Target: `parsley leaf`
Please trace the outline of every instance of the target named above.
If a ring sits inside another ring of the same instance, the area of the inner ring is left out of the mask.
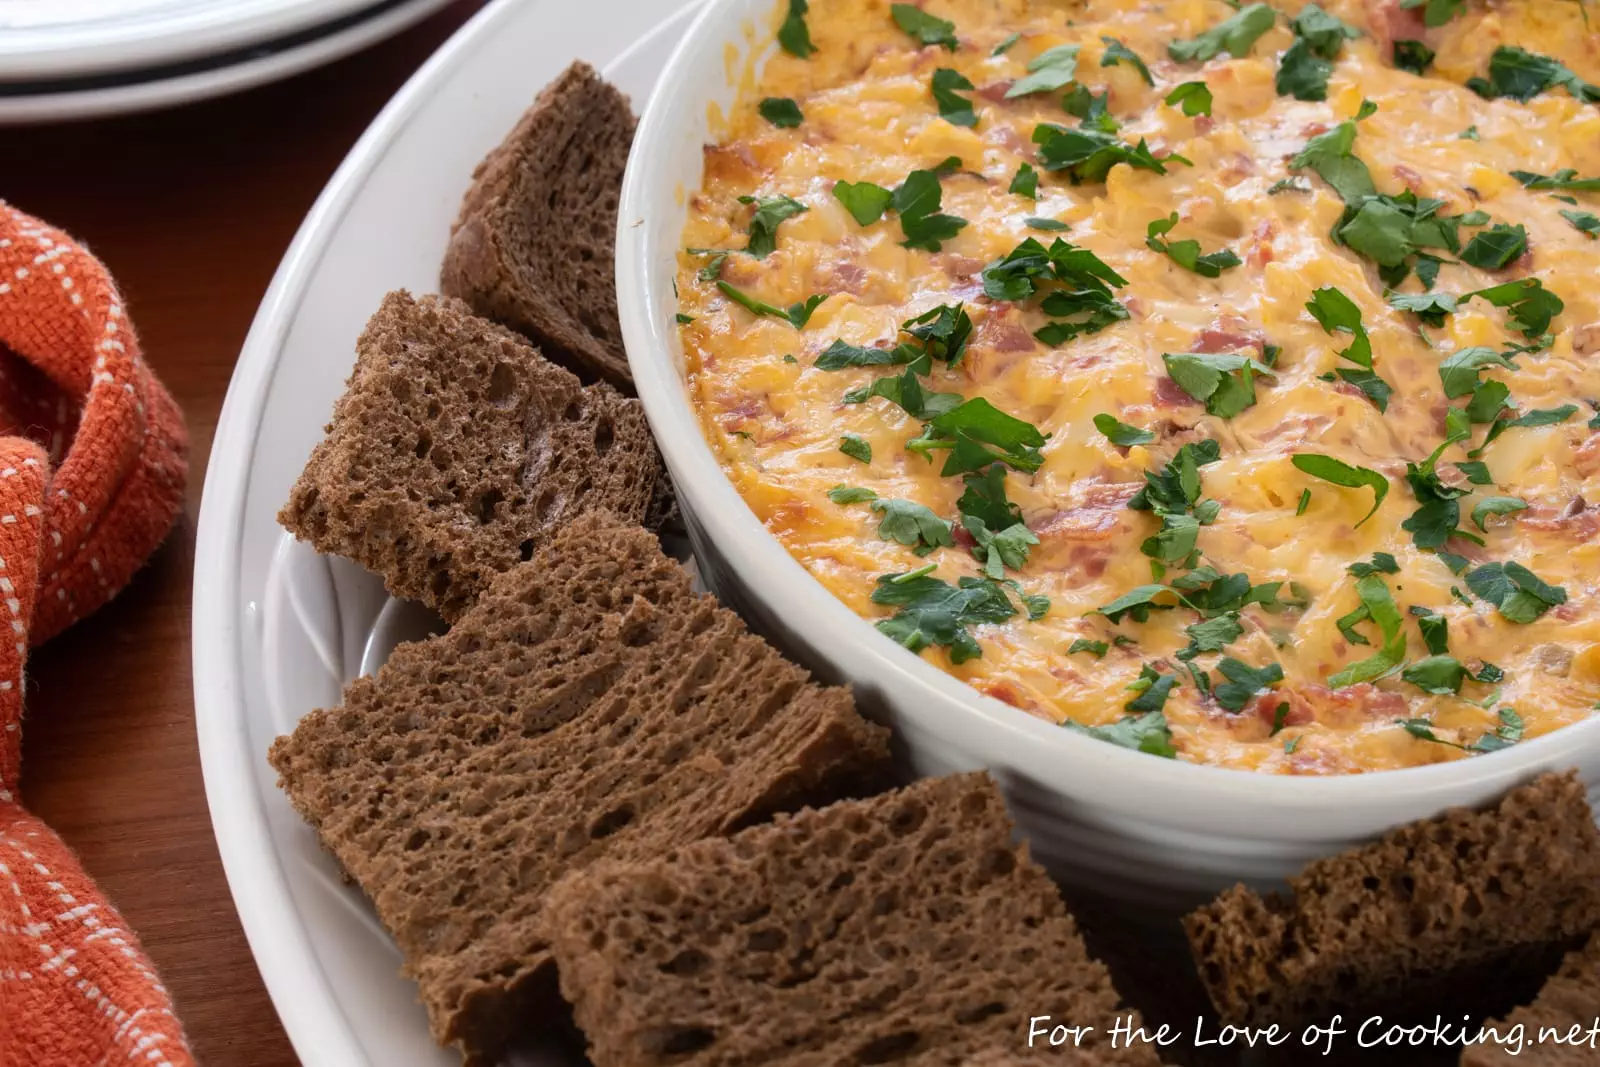
[[[1506,355],[1486,346],[1473,346],[1455,351],[1440,362],[1439,371],[1445,396],[1454,399],[1472,392],[1477,385],[1479,372],[1485,367],[1496,366],[1515,370],[1517,366],[1509,360]]]
[[[897,365],[911,362],[919,355],[912,346],[882,347],[862,347],[850,345],[842,340],[836,340],[819,355],[814,363],[815,369],[829,371],[855,367]]]
[[[974,539],[973,555],[985,565],[985,575],[995,580],[1003,579],[1005,568],[1020,570],[1026,564],[1031,547],[1040,541],[1022,522],[1016,522],[1002,529],[991,531],[987,523],[977,516],[963,515],[962,524]]]
[[[815,294],[785,309],[761,301],[739,290],[726,281],[719,280],[716,284],[722,293],[757,316],[771,316],[784,319],[797,329],[804,328],[816,308],[827,298],[827,294]]]
[[[1157,436],[1152,432],[1124,423],[1107,413],[1101,413],[1094,416],[1094,424],[1098,430],[1110,440],[1113,445],[1124,447],[1147,444],[1153,442]]]
[[[1389,480],[1379,472],[1368,468],[1349,465],[1333,457],[1319,454],[1299,453],[1293,456],[1291,462],[1295,467],[1303,472],[1341,487],[1354,488],[1368,487],[1374,491],[1374,500],[1371,510],[1354,525],[1358,528],[1378,511],[1387,495],[1390,487]]]
[[[1213,95],[1204,81],[1192,81],[1177,85],[1163,100],[1168,105],[1181,107],[1183,114],[1189,117],[1203,115],[1208,116],[1212,115]]]
[[[1436,52],[1419,40],[1394,40],[1392,47],[1392,59],[1395,67],[1419,76],[1424,75],[1436,56]]]
[[[892,202],[894,194],[889,190],[870,182],[863,181],[858,183],[839,181],[833,186],[833,194],[861,226],[867,226],[879,221]]]
[[[1007,100],[1034,93],[1055,91],[1067,85],[1074,78],[1080,47],[1075,44],[1063,44],[1044,51],[1029,62],[1026,67],[1028,74],[1015,82],[1006,94]]]
[[[1340,356],[1370,370],[1373,365],[1372,349],[1369,336],[1364,326],[1360,309],[1349,297],[1336,287],[1324,287],[1316,290],[1305,307],[1327,333],[1342,331],[1350,334],[1353,339],[1351,345],[1340,352]]]
[[[1400,5],[1401,9],[1424,8],[1423,20],[1426,27],[1433,28],[1444,25],[1465,9],[1466,0],[1401,0]]]
[[[1054,219],[1038,217],[1028,217],[1024,221],[1029,228],[1045,232],[1062,232],[1069,229],[1067,224]]]
[[[1240,712],[1256,694],[1264,691],[1284,678],[1282,667],[1275,663],[1263,668],[1255,668],[1231,657],[1225,657],[1218,663],[1218,669],[1229,681],[1215,686],[1214,695],[1220,705],[1232,712]]]
[[[877,494],[871,489],[840,484],[835,486],[827,492],[829,499],[840,506],[871,501],[877,499]]]
[[[1177,753],[1164,712],[1157,710],[1142,714],[1127,716],[1117,722],[1101,726],[1084,726],[1070,719],[1062,721],[1063,727],[1104,742],[1165,758],[1176,759]],[[1175,676],[1161,676],[1168,680],[1161,691],[1163,698],[1176,680]]]
[[[1395,557],[1390,552],[1374,552],[1371,562],[1358,562],[1347,567],[1348,571],[1357,578],[1365,577],[1375,574],[1398,574],[1399,566]]]
[[[1592,239],[1600,237],[1600,217],[1593,213],[1564,209],[1560,209],[1559,213],[1574,227]]]
[[[1147,85],[1154,87],[1154,81],[1146,64],[1139,56],[1120,41],[1108,36],[1101,36],[1101,42],[1107,46],[1100,63],[1101,68],[1115,66],[1124,61],[1134,67]]]
[[[951,410],[961,403],[961,397],[954,393],[932,393],[925,391],[917,374],[917,368],[912,366],[899,376],[891,375],[877,378],[869,385],[848,391],[842,399],[845,404],[863,403],[874,397],[881,397],[899,406],[914,418],[927,419]]]
[[[859,435],[848,432],[842,435],[839,446],[840,452],[863,463],[870,463],[872,459],[872,451],[870,443]]]
[[[1256,403],[1254,379],[1257,374],[1275,378],[1271,369],[1250,357],[1228,353],[1164,353],[1162,357],[1169,375],[1188,395],[1205,404],[1208,413],[1223,418],[1230,418]]]
[[[1016,615],[1017,611],[999,584],[987,579],[963,577],[956,588],[924,571],[878,577],[871,599],[873,603],[898,607],[899,611],[891,618],[879,620],[876,625],[880,631],[913,652],[935,645],[947,647],[952,663],[959,664],[982,656],[982,651],[967,627],[978,624],[1002,622]]]
[[[1354,155],[1353,149],[1357,125],[1352,121],[1346,120],[1330,130],[1309,139],[1303,149],[1290,162],[1291,169],[1309,168],[1316,171],[1346,203],[1377,195],[1367,164]]]
[[[777,229],[782,222],[809,209],[804,204],[785,195],[763,199],[750,196],[739,196],[738,202],[756,207],[750,222],[748,242],[745,251],[759,259],[764,258],[775,250]]]
[[[1171,232],[1180,219],[1175,210],[1167,218],[1154,220],[1147,227],[1147,246],[1158,253],[1164,253],[1181,266],[1204,277],[1217,278],[1223,269],[1239,266],[1242,260],[1229,248],[1213,253],[1201,255],[1199,242],[1194,240],[1168,242],[1160,236]]]
[[[1390,291],[1387,295],[1387,301],[1394,309],[1415,313],[1426,325],[1438,329],[1444,325],[1445,316],[1455,312],[1458,306],[1458,298],[1444,293],[1403,293]]]
[[[911,501],[879,498],[871,502],[871,508],[883,516],[878,529],[881,540],[892,541],[908,547],[924,545],[930,550],[939,547],[948,547],[954,544],[950,523],[940,518],[925,506]]]
[[[1329,685],[1336,689],[1364,682],[1374,681],[1391,672],[1403,662],[1407,648],[1402,619],[1389,591],[1381,577],[1369,575],[1357,579],[1356,590],[1366,619],[1372,621],[1379,629],[1383,641],[1380,650],[1373,655],[1350,665],[1329,678]]]
[[[1514,45],[1500,45],[1490,57],[1487,79],[1477,77],[1467,80],[1467,86],[1486,98],[1508,97],[1525,103],[1542,92],[1557,87],[1564,87],[1575,97],[1585,102],[1600,102],[1600,87],[1584,82],[1571,70],[1553,58],[1532,53]]]
[[[783,50],[796,57],[804,59],[815,53],[816,49],[811,40],[805,18],[809,8],[807,0],[789,0],[787,13],[777,33],[777,39]]]
[[[1067,651],[1069,655],[1081,652],[1088,652],[1098,658],[1103,658],[1110,646],[1108,642],[1081,638],[1076,638]]]
[[[1011,49],[1021,39],[1022,35],[1020,32],[1013,32],[996,45],[990,54],[992,57],[1002,55]]]
[[[1038,174],[1030,164],[1022,162],[1008,189],[1010,193],[1037,200],[1038,190]]]
[[[1480,529],[1486,532],[1485,519],[1492,515],[1504,515],[1526,510],[1529,506],[1526,502],[1516,497],[1502,496],[1492,496],[1484,498],[1475,505],[1471,513],[1471,519]]]
[[[941,170],[913,170],[902,185],[893,192],[892,205],[899,215],[904,236],[903,247],[920,248],[933,252],[939,251],[943,241],[952,238],[967,225],[967,220],[938,212],[942,203]]]
[[[1513,170],[1509,172],[1512,177],[1517,179],[1525,188],[1532,190],[1564,190],[1580,192],[1600,192],[1600,177],[1578,178],[1576,169],[1564,168],[1557,171],[1554,175],[1548,176],[1521,170]]]
[[[965,351],[974,327],[963,303],[940,305],[900,324],[902,329],[924,344],[923,353],[930,358],[943,360],[953,367],[958,363]]]
[[[758,111],[763,119],[780,128],[797,128],[803,121],[803,114],[797,102],[791,98],[767,97],[758,104]]]
[[[1498,222],[1491,229],[1477,233],[1460,253],[1461,260],[1469,265],[1488,270],[1502,269],[1527,249],[1527,230],[1520,224],[1513,226]]]
[[[1493,732],[1486,732],[1467,749],[1471,752],[1485,754],[1501,750],[1517,743],[1522,739],[1524,728],[1523,720],[1513,708],[1503,706],[1496,709],[1499,723]]]
[[[1564,589],[1545,583],[1524,566],[1514,562],[1490,563],[1477,567],[1466,575],[1467,587],[1480,599],[1496,605],[1501,615],[1512,623],[1527,624],[1536,620],[1552,607],[1567,602],[1567,594]]]
[[[963,475],[965,490],[956,505],[963,518],[970,517],[979,519],[990,529],[1001,530],[1023,521],[1020,509],[1008,500],[1004,489],[1005,467],[997,462],[981,472],[970,472]]]
[[[1438,695],[1457,695],[1469,674],[1465,667],[1452,655],[1434,654],[1406,666],[1401,675],[1403,681],[1417,686],[1427,692]]]
[[[1338,56],[1345,40],[1359,37],[1359,32],[1313,2],[1302,8],[1291,24],[1297,39],[1281,58],[1274,85],[1278,94],[1305,101],[1321,101],[1326,99],[1327,83],[1332,70],[1332,61]]]
[[[956,51],[959,46],[954,23],[934,17],[912,3],[894,3],[890,8],[893,19],[900,28],[924,45],[942,45],[951,52]]]
[[[1039,157],[1042,167],[1052,172],[1065,171],[1073,184],[1103,182],[1111,168],[1119,163],[1165,175],[1168,162],[1190,163],[1187,159],[1174,153],[1160,158],[1155,157],[1142,137],[1134,147],[1124,143],[1113,134],[1102,130],[1087,128],[1070,129],[1049,123],[1042,123],[1035,128],[1032,138],[1040,146]]]
[[[1564,301],[1554,293],[1544,288],[1540,279],[1530,277],[1463,294],[1460,301],[1464,302],[1474,297],[1482,298],[1494,306],[1509,309],[1511,322],[1525,336],[1535,339],[1540,338],[1546,333],[1553,318],[1564,310]]]
[[[939,110],[940,116],[953,125],[971,127],[976,126],[978,119],[971,100],[958,94],[957,90],[971,91],[975,88],[972,82],[957,71],[947,68],[939,68],[932,74],[931,91]]]
[[[1043,462],[1038,450],[1048,439],[1036,427],[997,408],[984,397],[973,397],[930,419],[923,435],[907,443],[907,449],[926,453],[936,450],[950,450],[940,475],[945,477],[981,469],[998,460],[1018,470],[1036,471]]]
[[[1124,617],[1130,617],[1137,622],[1146,622],[1152,610],[1170,610],[1174,605],[1157,603],[1155,597],[1172,592],[1166,586],[1158,584],[1150,584],[1137,587],[1094,610],[1113,623],[1120,623]]]
[[[1256,40],[1274,26],[1276,17],[1272,7],[1264,3],[1255,3],[1241,9],[1227,19],[1192,39],[1173,41],[1168,46],[1169,57],[1179,62],[1207,61],[1226,49],[1234,58],[1244,58]]]

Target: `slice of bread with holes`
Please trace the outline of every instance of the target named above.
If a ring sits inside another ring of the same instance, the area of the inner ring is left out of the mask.
[[[1513,1010],[1505,1019],[1484,1024],[1495,1033],[1492,1039],[1464,1050],[1459,1067],[1593,1067],[1600,1059],[1594,1029],[1600,1026],[1600,931],[1594,933],[1583,948],[1570,953],[1530,1004]]]
[[[925,780],[894,793],[789,815],[725,839],[700,841],[652,861],[600,863],[564,880],[548,896],[548,920],[563,993],[572,1004],[596,1067],[785,1067],[884,1064],[921,1067],[1043,1062],[1081,1067],[1147,1067],[1161,1062],[1151,1046],[1112,1047],[1110,1029],[1118,1018],[1138,1017],[1122,1005],[1105,967],[1091,958],[1051,879],[1013,839],[1012,825],[998,790],[986,773]],[[1080,1028],[1082,1043],[1049,1044],[1048,1033],[1055,1025]]]
[[[449,620],[460,616],[495,577],[528,558],[556,532],[588,508],[604,508],[631,522],[649,521],[657,510],[667,480],[640,404],[603,384],[584,386],[569,372],[549,362],[523,337],[474,315],[457,300],[398,292],[389,294],[358,340],[356,368],[325,432],[279,516],[280,523],[321,552],[349,557],[382,577],[391,593],[427,604]]]
[[[1290,882],[1291,895],[1262,897],[1238,885],[1184,920],[1202,979],[1223,1022],[1236,1025],[1296,1025],[1364,1012],[1395,1018],[1457,1012],[1463,1005],[1484,1004],[1484,993],[1536,987],[1566,952],[1600,924],[1600,839],[1583,785],[1574,773],[1545,775],[1508,793],[1497,805],[1483,810],[1457,809],[1398,829],[1376,842],[1311,864]]]
[[[340,707],[311,712],[269,754],[292,803],[372,902],[403,955],[405,972],[417,981],[437,1040],[460,1047],[470,1063],[490,1063],[518,1028],[536,1028],[562,1018],[543,912],[547,889],[561,877],[608,856],[641,862],[708,835],[730,833],[782,811],[848,794],[885,772],[888,732],[859,718],[848,689],[820,687],[708,596],[693,592],[688,572],[662,553],[654,535],[602,511],[566,524],[531,560],[500,576],[446,635],[399,647],[376,676],[352,682]]]
[[[520,331],[587,381],[604,380],[631,392],[632,380],[622,341],[615,294],[614,257],[620,191],[636,125],[628,99],[580,60],[544,89],[507,138],[478,165],[454,226],[441,270],[441,292],[463,299],[478,313]]]

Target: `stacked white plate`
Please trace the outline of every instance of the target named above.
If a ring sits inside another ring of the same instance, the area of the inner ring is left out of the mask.
[[[450,0],[0,0],[0,124],[38,123],[154,109],[220,95],[283,78],[344,56],[408,27]]]

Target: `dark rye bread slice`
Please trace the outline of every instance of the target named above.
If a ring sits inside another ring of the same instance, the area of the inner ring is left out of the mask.
[[[1393,831],[1378,842],[1312,864],[1290,882],[1292,896],[1262,898],[1241,884],[1186,918],[1185,925],[1202,978],[1223,1022],[1239,1025],[1297,1024],[1370,1009],[1392,1019],[1404,1010],[1456,1010],[1481,1001],[1484,989],[1509,989],[1531,977],[1531,989],[1564,952],[1600,923],[1600,835],[1576,773],[1547,774],[1514,790],[1488,810],[1457,809]]]
[[[1007,1064],[1027,1060],[1116,1067],[1160,1063],[1150,1046],[1110,1049],[1109,1028],[1124,1009],[1103,965],[1091,958],[1052,881],[1013,840],[1011,821],[993,780],[981,773],[924,780],[897,792],[789,815],[726,839],[701,841],[645,863],[606,862],[567,879],[550,892],[548,912],[563,994],[572,1002],[596,1067],[756,1067]],[[1056,1023],[1096,1027],[1076,1055],[1041,1040],[1028,1052],[1029,1018],[1049,1015]]]
[[[477,166],[453,229],[441,271],[441,291],[465,300],[476,312],[530,336],[548,354],[590,380],[602,379],[631,392],[632,380],[623,346],[615,296],[614,249],[620,191],[636,123],[627,99],[581,60],[545,88],[504,141]]]
[[[499,1053],[514,1030],[560,1015],[544,919],[545,892],[557,879],[607,856],[643,861],[708,835],[727,833],[808,801],[837,796],[887,759],[887,731],[858,717],[848,689],[822,687],[745,628],[737,616],[691,589],[688,573],[661,552],[654,536],[605,513],[590,513],[571,523],[529,562],[500,577],[446,635],[399,647],[376,676],[352,682],[340,707],[312,712],[269,753],[290,800],[369,898],[403,953],[405,973],[417,981],[437,1040],[458,1046],[473,1064]]]
[[[1600,1063],[1600,964],[1600,932],[1595,933],[1582,949],[1570,953],[1531,1004],[1515,1010],[1504,1019],[1485,1024],[1495,1032],[1489,1043],[1468,1047],[1460,1058],[1460,1067],[1594,1067]],[[1520,1035],[1523,1044],[1514,1043]]]
[[[388,294],[358,341],[357,366],[325,432],[278,518],[285,527],[323,552],[349,557],[382,577],[392,594],[422,601],[450,620],[464,612],[493,578],[531,556],[553,533],[588,508],[603,507],[634,523],[658,517],[667,480],[640,404],[603,384],[585,387],[571,373],[545,360],[523,337],[471,314],[459,301],[400,292]]]

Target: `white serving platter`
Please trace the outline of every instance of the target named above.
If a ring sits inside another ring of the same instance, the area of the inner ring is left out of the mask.
[[[326,64],[401,32],[442,7],[451,0],[394,0],[350,18],[336,20],[314,32],[297,34],[229,54],[223,61],[209,60],[75,79],[28,83],[0,81],[0,125],[23,125],[96,118],[168,108],[228,94],[283,79]],[[46,0],[10,0],[15,3],[49,6]],[[0,24],[0,41],[9,32]]]
[[[339,870],[280,793],[265,755],[272,740],[312,708],[337,703],[343,683],[378,664],[396,641],[427,629],[428,617],[388,599],[377,580],[344,561],[319,558],[280,530],[274,519],[344,385],[357,336],[385,292],[398,287],[434,292],[450,223],[477,161],[503,137],[540,88],[577,56],[596,64],[641,107],[691,13],[687,0],[590,0],[579,8],[559,0],[500,0],[476,16],[419,71],[366,132],[315,205],[281,264],[242,351],[221,417],[207,475],[198,538],[193,615],[197,727],[209,804],[229,883],[254,956],[297,1054],[308,1067],[446,1067],[460,1058],[434,1046],[412,984],[398,976],[399,955],[358,891],[342,882]],[[573,1061],[570,1049],[527,1049],[518,1062],[549,1065]]]

